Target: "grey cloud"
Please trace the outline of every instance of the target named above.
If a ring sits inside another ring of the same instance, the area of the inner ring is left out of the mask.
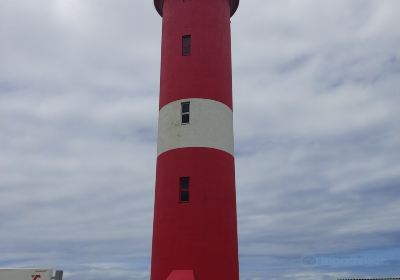
[[[372,268],[355,264],[333,266],[304,264],[304,258],[309,256],[323,260],[377,248],[376,256],[387,256],[387,248],[399,248],[399,206],[400,158],[399,95],[400,81],[399,2],[395,0],[319,1],[315,0],[243,1],[236,15],[232,18],[237,188],[241,270],[241,279],[331,279],[354,276],[398,274],[398,256],[394,254]],[[36,0],[0,2],[0,179],[0,266],[51,266],[65,269],[67,279],[148,279],[149,270],[156,148],[161,22],[150,1]]]

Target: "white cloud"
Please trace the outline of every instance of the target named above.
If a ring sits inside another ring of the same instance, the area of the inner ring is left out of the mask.
[[[242,279],[334,279],[341,275],[362,275],[358,269],[341,268],[306,267],[300,262],[303,255],[327,255],[374,248],[399,247],[398,233],[400,166],[399,98],[400,79],[399,4],[398,0],[325,0],[254,1],[243,1],[232,21],[234,76],[234,90],[239,228]],[[65,269],[67,279],[147,279],[149,268],[155,167],[161,22],[150,1],[68,1],[64,0],[38,1],[0,1],[0,4],[0,190],[0,266],[52,266]]]

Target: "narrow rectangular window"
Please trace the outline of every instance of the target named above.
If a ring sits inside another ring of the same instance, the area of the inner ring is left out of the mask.
[[[191,52],[191,35],[186,35],[182,36],[182,56],[190,56]]]
[[[179,199],[180,203],[188,203],[189,201],[189,177],[180,177],[179,194]]]
[[[184,124],[189,124],[190,120],[190,102],[181,102],[181,123]]]

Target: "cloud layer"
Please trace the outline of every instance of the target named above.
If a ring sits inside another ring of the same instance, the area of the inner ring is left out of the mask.
[[[400,152],[400,28],[398,0],[369,1],[253,0],[243,1],[236,15],[232,18],[235,126],[241,279],[333,279],[350,276],[392,276],[400,274]],[[156,147],[161,22],[150,1],[61,0],[27,1],[0,1],[0,267],[48,266],[65,269],[65,279],[148,279],[150,254]]]

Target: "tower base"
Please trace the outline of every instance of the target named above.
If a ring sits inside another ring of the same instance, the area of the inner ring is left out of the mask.
[[[176,270],[172,271],[166,280],[195,280],[194,274],[192,270]]]

